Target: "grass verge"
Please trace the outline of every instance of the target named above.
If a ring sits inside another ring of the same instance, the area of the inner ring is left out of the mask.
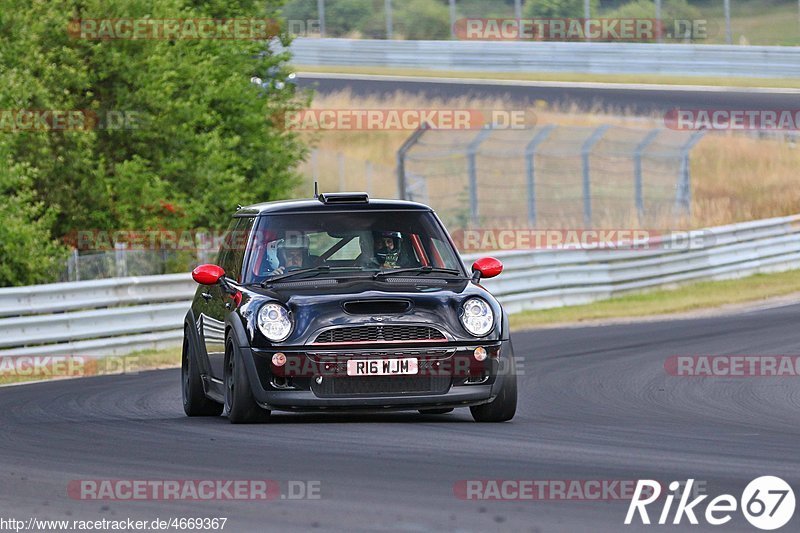
[[[662,289],[622,296],[589,304],[536,311],[527,311],[511,315],[510,319],[512,330],[528,329],[546,325],[579,323],[587,321],[620,318],[635,318],[716,308],[725,305],[756,302],[765,299],[794,293],[800,291],[800,269],[772,274],[759,274],[732,280],[700,282],[681,286],[674,289]]]
[[[666,85],[682,85],[757,88],[800,88],[800,78],[773,79],[769,78],[753,78],[698,76],[684,76],[641,74],[619,74],[528,72],[492,72],[442,71],[438,70],[378,67],[336,66],[313,66],[293,65],[297,71],[307,73],[329,73],[402,76],[482,79],[557,82],[581,82]]]

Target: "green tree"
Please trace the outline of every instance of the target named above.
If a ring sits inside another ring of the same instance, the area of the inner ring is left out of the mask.
[[[54,212],[36,200],[31,184],[36,170],[27,165],[13,162],[8,156],[8,148],[0,145],[0,194],[4,200],[0,204],[0,286],[21,285],[50,281],[54,270],[58,269],[66,255],[66,248],[54,241],[50,235]]]
[[[284,198],[296,182],[294,166],[306,153],[297,135],[268,119],[301,106],[291,85],[281,89],[264,89],[249,82],[251,77],[282,76],[286,70],[288,36],[280,35],[282,43],[239,39],[206,39],[86,40],[67,32],[71,19],[151,18],[156,19],[239,18],[274,18],[281,1],[213,1],[204,3],[187,0],[69,0],[59,3],[0,0],[0,110],[86,110],[99,118],[100,126],[84,131],[4,131],[0,121],[0,154],[5,154],[0,180],[9,196],[29,206],[15,220],[30,220],[44,244],[79,230],[221,227],[236,204]],[[41,281],[37,274],[20,271],[27,259],[6,264],[3,256],[0,285]],[[128,124],[110,124],[112,117],[128,117]],[[42,249],[19,253],[57,253],[43,244]]]

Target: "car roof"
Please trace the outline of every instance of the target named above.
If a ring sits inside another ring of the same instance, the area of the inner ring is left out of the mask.
[[[233,216],[247,216],[273,214],[280,214],[319,212],[388,211],[433,211],[430,207],[420,203],[402,200],[382,199],[371,199],[363,201],[324,203],[316,198],[305,199],[285,200],[260,203],[242,207]]]

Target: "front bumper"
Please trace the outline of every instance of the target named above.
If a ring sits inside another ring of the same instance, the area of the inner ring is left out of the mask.
[[[445,346],[432,350],[428,347],[405,346],[382,349],[342,349],[322,352],[313,347],[300,350],[281,350],[293,364],[279,370],[270,363],[275,350],[242,349],[254,398],[259,405],[270,410],[301,411],[366,410],[409,410],[460,407],[483,404],[492,401],[502,389],[504,375],[514,370],[512,347],[510,341],[495,341],[483,345],[491,354],[485,361],[478,363],[472,356],[474,350],[479,344]],[[350,377],[343,374],[347,359],[368,359],[373,357],[387,359],[407,357],[419,358],[420,376]]]

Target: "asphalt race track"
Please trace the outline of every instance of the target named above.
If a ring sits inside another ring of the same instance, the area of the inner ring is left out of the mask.
[[[515,349],[523,360],[518,415],[510,424],[475,424],[466,410],[440,416],[401,412],[364,415],[274,415],[272,424],[234,427],[225,418],[189,419],[182,414],[178,369],[0,388],[0,473],[0,502],[7,518],[142,519],[213,516],[230,518],[224,531],[345,530],[431,531],[663,531],[670,526],[622,526],[628,504],[623,501],[476,501],[454,497],[454,483],[469,479],[626,480],[653,478],[665,482],[690,478],[705,481],[708,495],[731,493],[738,499],[747,481],[763,475],[777,475],[800,488],[800,389],[797,378],[692,378],[668,376],[663,365],[670,355],[725,354],[798,354],[800,343],[800,304],[722,317],[613,326],[542,330],[515,334]],[[66,497],[69,480],[86,479],[262,479],[321,481],[320,500],[176,502],[144,501],[77,501]],[[725,527],[693,526],[692,531],[757,531],[737,512]],[[798,516],[782,530],[797,530]],[[650,513],[656,521],[661,505]]]
[[[794,109],[800,96],[799,89],[772,89],[595,83],[557,82],[536,82],[370,75],[298,73],[298,86],[311,87],[323,94],[347,90],[358,96],[377,96],[402,91],[414,94],[422,94],[432,98],[482,97],[508,98],[523,105],[530,105],[538,99],[553,105],[568,106],[574,105],[583,110],[599,109],[609,112],[626,112],[636,114],[662,113],[674,108],[691,109],[770,110],[781,109]]]

